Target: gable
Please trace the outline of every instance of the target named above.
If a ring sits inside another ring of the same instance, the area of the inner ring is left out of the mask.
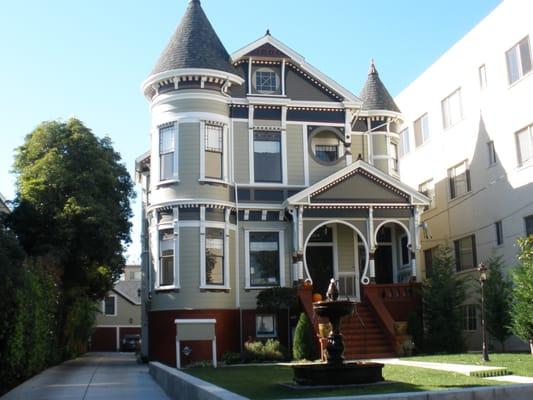
[[[327,185],[311,194],[311,203],[402,203],[409,204],[409,196],[375,177],[358,169],[354,174],[338,182]]]
[[[286,73],[286,95],[293,100],[318,101],[339,101],[343,99],[340,96],[325,88],[322,84],[322,89],[319,85],[318,81],[313,82],[310,78],[306,78],[303,71],[299,70],[291,64],[289,64]]]
[[[255,57],[276,58],[287,58],[288,56],[270,43],[266,43],[252,50],[245,55],[245,57]]]

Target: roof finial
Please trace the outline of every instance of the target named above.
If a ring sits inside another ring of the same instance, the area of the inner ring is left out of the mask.
[[[189,3],[192,3],[195,4],[193,3],[200,4],[200,0],[189,0]]]
[[[372,57],[369,70],[368,74],[370,75],[373,74],[377,74],[377,71],[375,66],[375,62],[373,58]]]
[[[270,36],[271,34],[270,35],[270,31],[271,30],[267,29],[265,34],[266,36]]]

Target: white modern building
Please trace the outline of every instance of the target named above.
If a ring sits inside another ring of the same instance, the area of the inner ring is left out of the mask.
[[[427,222],[428,234],[421,244],[424,252],[422,270],[425,275],[430,270],[433,250],[440,244],[447,244],[455,250],[457,273],[466,274],[491,255],[501,255],[507,267],[515,265],[517,249],[515,243],[517,238],[533,233],[533,82],[531,41],[533,37],[533,2],[520,0],[504,0],[499,6],[394,99],[403,113],[405,122],[401,131],[400,169],[403,181],[431,197],[431,206],[422,214],[422,222]],[[465,306],[464,327],[469,346],[474,348],[480,345],[480,324],[475,305],[477,300],[470,296],[469,304]],[[518,340],[512,339],[508,346],[519,345]]]

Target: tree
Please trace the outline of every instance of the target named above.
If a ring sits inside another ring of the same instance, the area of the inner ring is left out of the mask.
[[[514,270],[512,275],[513,279],[513,294],[511,310],[512,328],[513,333],[520,338],[529,343],[532,356],[533,354],[533,260],[533,235],[530,235],[526,238],[519,239],[517,243],[520,249],[518,256],[519,264]]]
[[[510,280],[504,277],[501,270],[503,265],[501,256],[496,257],[492,257],[487,260],[488,268],[488,276],[487,280],[484,284],[485,310],[485,315],[487,330],[492,336],[500,342],[503,351],[505,351],[504,341],[511,335],[510,325],[511,327],[511,316],[510,312],[511,306],[511,298],[512,284]]]
[[[424,319],[426,331],[426,349],[432,352],[458,353],[464,349],[462,334],[462,304],[465,299],[465,284],[463,280],[455,275],[455,263],[452,253],[448,247],[441,246],[436,253],[431,277],[424,282],[422,293],[423,293]]]
[[[302,312],[300,316],[295,330],[293,346],[293,356],[294,360],[313,360],[316,354],[315,347],[314,331],[312,326],[306,313]]]
[[[130,200],[134,197],[133,184],[125,166],[121,162],[121,156],[114,151],[109,138],[99,139],[79,120],[73,118],[65,122],[54,121],[41,123],[33,132],[26,136],[24,144],[16,150],[14,171],[17,175],[15,206],[11,219],[11,224],[28,255],[32,257],[51,257],[58,260],[56,273],[59,278],[61,295],[60,331],[63,335],[60,341],[65,345],[67,341],[64,329],[68,321],[80,314],[79,305],[88,303],[78,300],[84,297],[92,301],[102,298],[122,272],[125,262],[123,255],[124,248],[130,241],[130,224],[129,219],[132,215]]]

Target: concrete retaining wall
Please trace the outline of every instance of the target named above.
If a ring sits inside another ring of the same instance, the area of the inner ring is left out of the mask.
[[[150,362],[149,367],[149,372],[156,381],[172,399],[187,399],[210,400],[220,399],[221,400],[245,400],[246,398],[204,381],[182,372],[176,369],[157,362]]]

